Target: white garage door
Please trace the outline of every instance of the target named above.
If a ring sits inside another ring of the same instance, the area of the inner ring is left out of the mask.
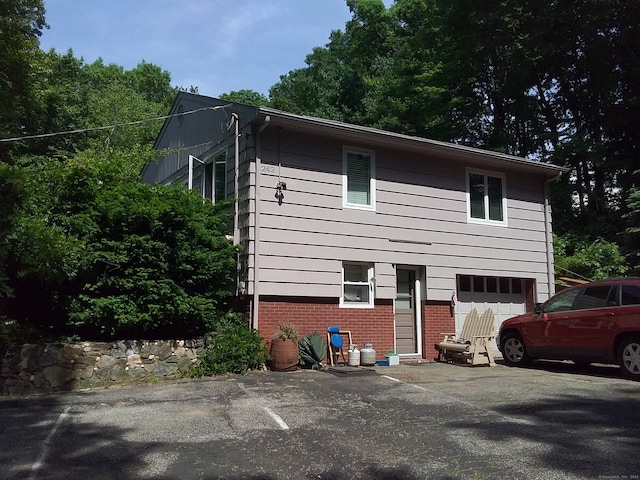
[[[526,312],[526,303],[524,287],[524,281],[519,278],[471,276],[459,275],[458,280],[458,286],[457,291],[458,301],[455,314],[456,332],[460,332],[467,314],[474,308],[481,314],[490,307],[494,312],[496,333],[503,321],[509,318]]]

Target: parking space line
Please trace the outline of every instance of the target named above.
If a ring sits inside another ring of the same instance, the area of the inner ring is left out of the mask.
[[[387,375],[382,375],[382,377],[383,377],[396,382],[401,382],[401,380]]]
[[[283,419],[269,408],[270,407],[263,407],[263,408],[278,424],[283,430],[289,430],[289,426],[285,423]]]
[[[62,423],[68,415],[68,411],[70,410],[70,406],[67,406],[63,412],[59,416],[48,435],[44,441],[41,448],[40,453],[36,461],[32,466],[31,473],[28,480],[35,480],[38,472],[44,463],[49,451],[49,446],[57,430]]]

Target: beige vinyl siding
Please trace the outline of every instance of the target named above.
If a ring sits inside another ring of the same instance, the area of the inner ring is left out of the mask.
[[[342,142],[287,131],[283,131],[278,155],[275,129],[266,129],[263,134],[261,164],[271,167],[260,173],[260,241],[260,294],[270,295],[323,296],[340,297],[341,261],[365,262],[374,264],[377,298],[394,298],[395,278],[392,273],[394,264],[424,266],[427,272],[426,291],[428,300],[449,300],[458,274],[504,276],[536,279],[540,298],[546,298],[546,252],[543,204],[543,178],[505,170],[508,227],[467,223],[465,164],[445,159],[420,157],[415,154],[376,148],[376,212],[343,208],[342,167]],[[274,189],[279,179],[287,184],[282,204],[278,205]],[[367,145],[359,145],[351,140],[344,143],[354,149],[373,150]],[[254,276],[249,269],[249,287]],[[254,232],[249,231],[250,239],[254,239]]]

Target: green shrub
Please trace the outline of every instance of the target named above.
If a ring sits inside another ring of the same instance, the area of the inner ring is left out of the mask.
[[[261,368],[269,358],[268,351],[258,330],[249,328],[246,321],[241,321],[239,315],[228,315],[218,326],[215,331],[205,336],[206,346],[200,356],[198,364],[193,367],[189,376],[198,377],[232,373],[237,374],[242,374],[248,371]]]

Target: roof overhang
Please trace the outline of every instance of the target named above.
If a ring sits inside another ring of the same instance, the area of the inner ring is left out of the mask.
[[[485,168],[511,168],[521,171],[526,171],[554,179],[567,172],[567,168],[492,151],[412,136],[320,118],[293,114],[266,107],[260,107],[256,119],[257,123],[263,124],[268,121],[267,127],[275,126],[285,128],[290,130],[325,135],[329,134],[333,137],[352,142],[365,143],[369,146],[374,147],[390,148],[464,161],[471,165],[476,164]]]

